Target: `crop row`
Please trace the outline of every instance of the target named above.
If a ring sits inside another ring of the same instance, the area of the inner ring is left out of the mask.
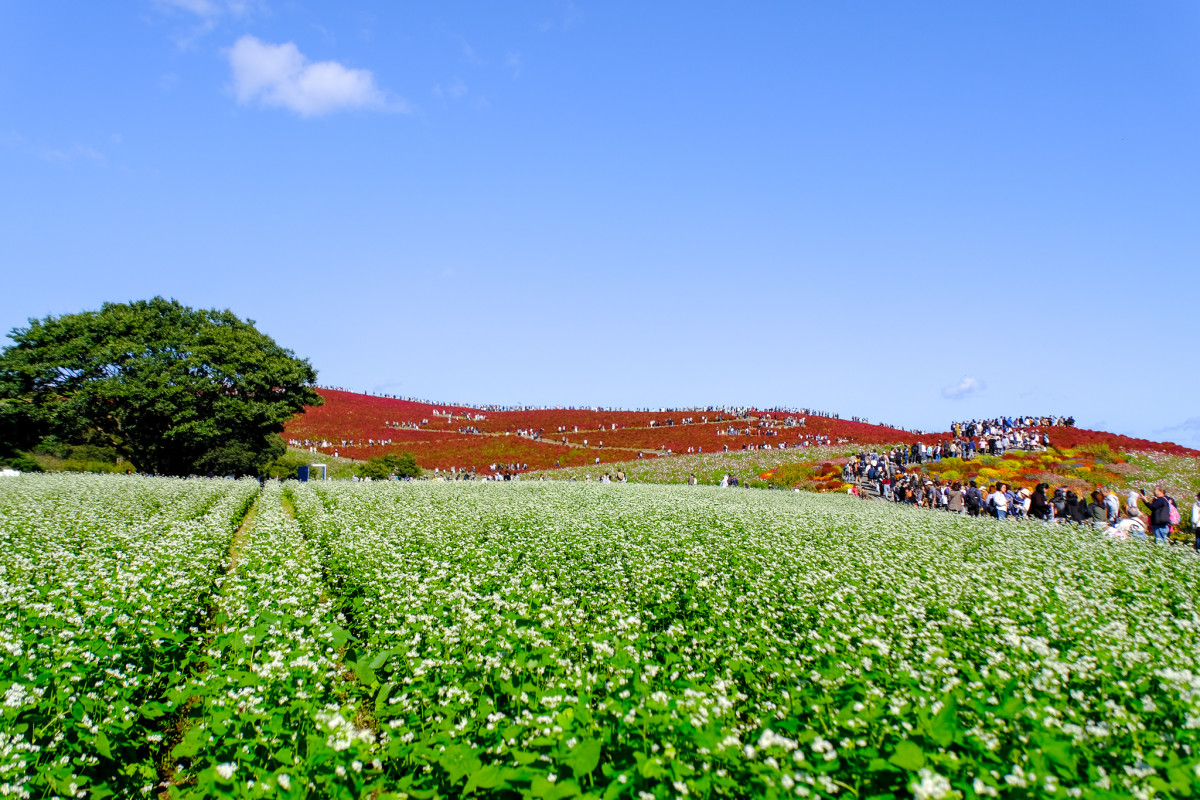
[[[226,557],[231,535],[259,487],[256,482],[196,481],[58,475],[4,480],[0,485],[0,645],[0,795],[33,796],[129,797],[155,785],[164,742],[163,727],[174,711],[164,698],[199,652],[201,629],[213,589],[213,580]]]
[[[181,735],[171,754],[178,766],[171,791],[178,796],[202,798],[216,796],[358,798],[365,782],[362,758],[375,737],[353,725],[354,712],[345,704],[354,692],[353,675],[347,676],[339,649],[350,639],[333,612],[334,601],[328,594],[319,555],[283,508],[283,488],[268,482],[243,541],[235,543],[233,564],[221,584],[202,666],[189,681],[172,692],[176,702],[192,701]]]

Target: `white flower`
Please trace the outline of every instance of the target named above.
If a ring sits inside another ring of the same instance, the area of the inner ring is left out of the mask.
[[[998,790],[995,788],[983,782],[980,778],[976,777],[973,782],[973,788],[976,793],[981,796],[987,796],[994,797],[998,796]]]
[[[919,781],[912,782],[909,787],[913,794],[915,800],[937,800],[956,796],[948,779],[933,772],[927,768],[921,768],[918,773]]]
[[[289,775],[285,773],[281,773],[277,778],[279,785],[285,790],[289,790],[291,785],[291,779]]]
[[[225,780],[230,780],[237,769],[237,763],[221,763],[216,766],[216,771],[221,778]]]

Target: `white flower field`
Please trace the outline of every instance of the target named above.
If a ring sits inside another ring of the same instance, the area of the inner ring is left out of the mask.
[[[840,797],[1191,797],[1200,785],[1200,561],[1183,549],[1110,542],[1087,530],[959,517],[835,495],[598,483],[268,483],[58,475],[0,480],[0,711],[0,796],[357,798],[481,796],[555,798]]]

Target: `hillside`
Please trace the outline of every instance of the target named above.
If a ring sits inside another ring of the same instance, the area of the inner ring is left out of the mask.
[[[516,464],[522,470],[542,470],[632,461],[640,459],[758,450],[779,452],[778,463],[794,450],[798,461],[816,445],[841,445],[845,447],[922,442],[931,444],[948,439],[950,433],[915,434],[901,429],[801,412],[762,411],[750,409],[628,411],[572,408],[497,410],[430,404],[321,388],[324,404],[295,417],[284,431],[291,447],[361,460],[388,453],[411,451],[424,469],[494,471]],[[1118,452],[1147,452],[1178,456],[1200,456],[1200,452],[1171,443],[1153,442],[1100,431],[1057,427],[1044,429],[1056,447],[1107,446]]]

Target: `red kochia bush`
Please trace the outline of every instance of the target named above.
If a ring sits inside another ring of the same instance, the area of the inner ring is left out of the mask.
[[[1182,456],[1200,456],[1200,450],[1185,447],[1169,442],[1157,442],[1105,432],[1071,427],[1049,427],[1036,429],[1049,436],[1052,446],[1060,449],[1065,448],[1073,449],[1084,445],[1095,444],[1108,444],[1114,451],[1137,452],[1149,451]]]
[[[711,452],[742,449],[746,445],[796,446],[804,435],[824,435],[833,441],[848,440],[867,450],[873,445],[921,442],[933,444],[950,439],[950,433],[913,434],[880,425],[808,415],[805,427],[763,427],[746,419],[728,418],[716,423],[719,412],[647,412],[562,409],[498,412],[421,403],[322,389],[325,405],[308,409],[287,424],[284,436],[290,439],[328,440],[344,457],[361,458],[406,450],[414,453],[421,467],[483,467],[492,463],[528,463],[531,469],[592,463],[598,457],[605,463],[636,458],[636,451],[650,452],[668,449],[679,455],[691,448]],[[1045,429],[1054,446],[1066,448],[1102,443],[1120,451],[1154,451],[1178,455],[1200,456],[1200,450],[1078,428],[1054,427]],[[539,442],[503,433],[510,430],[541,430],[544,438]],[[750,428],[760,435],[718,435],[730,426],[739,430]],[[418,422],[429,421],[418,429],[389,427],[384,423]],[[575,446],[587,439],[591,448],[563,447],[560,442],[563,435]],[[460,434],[458,429],[469,427],[494,435]],[[390,445],[364,446],[368,440],[392,440]],[[764,414],[781,422],[791,414]],[[485,420],[465,419],[463,415],[485,415]],[[453,411],[453,420],[433,413]],[[341,446],[343,440],[355,440],[356,447]],[[679,424],[687,417],[697,420],[695,424]],[[566,426],[567,433],[557,433],[559,426]],[[761,435],[774,429],[778,436]],[[673,419],[676,425],[666,426],[666,419]],[[707,415],[708,424],[698,422]],[[594,449],[602,441],[605,449]]]

